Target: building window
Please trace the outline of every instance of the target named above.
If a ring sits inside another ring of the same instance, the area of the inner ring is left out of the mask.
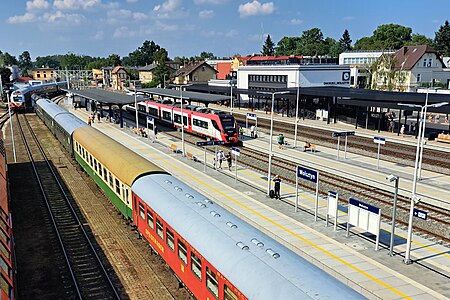
[[[432,67],[432,59],[428,59],[428,62],[427,67]]]
[[[427,59],[424,59],[423,62],[423,67],[426,67],[427,63]]]
[[[417,74],[416,78],[417,82],[420,82],[421,80],[421,74]]]

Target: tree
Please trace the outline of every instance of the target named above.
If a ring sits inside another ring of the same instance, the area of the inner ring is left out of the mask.
[[[38,68],[43,67],[48,67],[56,69],[56,68],[61,67],[61,63],[60,62],[57,58],[56,56],[46,56],[44,57],[37,57],[35,62],[34,63],[34,67]]]
[[[23,70],[28,70],[32,69],[33,65],[31,59],[30,53],[28,51],[24,51],[20,56],[19,54],[19,67]]]
[[[3,86],[4,88],[5,84],[6,83],[10,83],[11,70],[8,68],[0,67],[0,73]]]
[[[448,20],[446,20],[444,24],[445,25],[440,26],[439,30],[435,33],[434,43],[434,47],[441,55],[446,56],[450,56],[450,25]]]
[[[327,37],[324,42],[326,50],[326,54],[332,57],[339,57],[339,53],[340,55],[343,51],[343,50],[340,43],[334,39],[329,37]]]
[[[263,46],[261,53],[263,55],[269,56],[273,56],[275,52],[275,48],[274,50],[275,45],[270,36],[271,35],[268,35]]]
[[[377,41],[382,42],[384,49],[399,49],[412,40],[412,30],[411,28],[396,24],[384,24],[377,27],[377,28],[373,33],[373,38]]]
[[[300,41],[300,37],[283,37],[277,44],[277,46],[275,52],[276,55],[286,55],[286,56],[299,54]]]
[[[354,49],[357,50],[380,50],[384,49],[382,42],[378,41],[377,41],[372,37],[363,37],[355,42]]]
[[[154,72],[155,80],[154,78],[155,83],[160,84],[164,87],[164,77],[165,75],[168,79],[169,77],[169,70],[167,64],[166,66],[166,62],[168,59],[168,53],[163,47],[156,52],[154,56],[156,65]]]
[[[433,43],[432,39],[429,38],[424,35],[418,34],[414,34],[413,33],[411,42],[407,43],[407,45],[433,45]]]
[[[154,53],[160,49],[160,48],[162,48],[153,41],[149,42],[151,41],[146,40],[141,47],[131,53],[130,52],[128,57],[124,57],[123,62],[124,65],[133,66],[144,66],[150,64],[152,64],[154,60]]]
[[[108,65],[111,66],[120,66],[122,63],[119,55],[115,54],[111,54],[107,59]]]
[[[7,66],[18,65],[18,61],[17,61],[16,57],[15,57],[11,55],[7,52],[5,52],[0,54],[0,65],[3,66]]]
[[[339,40],[339,44],[342,50],[342,52],[344,52],[348,50],[351,50],[352,47],[351,46],[352,41],[350,37],[350,35],[347,29],[346,28],[342,36],[343,37]]]
[[[215,57],[215,56],[212,52],[208,52],[202,51],[204,52],[201,52],[197,60],[202,61],[204,61],[210,59],[214,59]],[[157,60],[156,58],[155,56],[155,60]]]
[[[309,56],[316,56],[323,55],[327,54],[327,51],[322,32],[319,28],[313,28],[309,30],[303,31],[302,35],[299,40],[301,45],[300,47],[302,55]]]

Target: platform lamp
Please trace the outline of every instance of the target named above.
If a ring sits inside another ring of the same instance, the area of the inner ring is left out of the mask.
[[[185,156],[185,150],[184,133],[184,126],[183,109],[183,88],[189,86],[193,85],[191,84],[181,84],[183,85],[178,85],[180,88],[180,92],[181,110],[181,124],[182,142],[182,155]]]
[[[420,112],[418,140],[417,142],[415,163],[413,181],[411,200],[409,219],[406,249],[404,262],[407,264],[411,264],[410,254],[411,250],[412,230],[413,217],[414,209],[415,204],[421,200],[417,197],[416,193],[418,174],[419,157],[421,153],[420,150],[423,145],[424,132],[422,130],[422,122],[424,122],[424,110],[429,107],[433,107],[436,108],[450,104],[447,102],[442,102],[434,104],[427,105],[428,97],[426,97],[426,104],[424,105],[408,104],[400,103],[397,105],[401,106],[421,108]]]
[[[297,146],[297,142],[298,124],[298,113],[299,101],[300,83],[298,79],[298,74],[297,76],[297,81],[293,82],[289,82],[289,83],[298,85],[297,86],[297,93],[296,100],[295,119],[295,126],[294,137],[294,141],[293,148],[296,148]]]
[[[399,184],[399,177],[391,174],[386,177],[386,179],[390,182],[396,181],[395,182],[395,187],[393,204],[392,219],[391,232],[390,241],[389,256],[393,256],[394,239],[395,235],[395,223],[396,219],[397,201],[398,192]]]
[[[282,94],[286,94],[290,92],[288,91],[269,92],[261,91],[257,91],[257,93],[264,94],[272,95],[271,114],[270,136],[269,139],[269,152],[268,173],[268,177],[267,182],[268,180],[267,192],[267,196],[271,195],[270,194],[271,180],[271,174],[272,154],[272,148],[273,128],[274,107],[274,101],[275,95]]]

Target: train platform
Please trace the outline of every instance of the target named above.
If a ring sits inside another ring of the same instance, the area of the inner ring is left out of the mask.
[[[406,232],[397,227],[395,241],[395,257],[388,256],[388,250],[390,225],[382,223],[381,230],[381,249],[375,252],[373,239],[353,229],[350,236],[346,238],[344,226],[346,221],[345,212],[340,212],[338,222],[338,231],[333,231],[332,227],[326,227],[323,219],[325,211],[323,198],[320,204],[319,219],[316,223],[312,214],[314,207],[313,201],[314,196],[307,192],[301,191],[299,199],[300,210],[295,212],[292,204],[295,199],[295,187],[282,183],[282,201],[271,199],[265,196],[267,181],[266,175],[238,166],[236,183],[234,170],[215,170],[211,168],[212,155],[208,154],[206,160],[207,165],[206,172],[202,163],[177,154],[168,148],[174,144],[180,149],[180,142],[161,132],[154,143],[151,138],[144,138],[132,133],[130,129],[122,128],[107,122],[93,123],[93,126],[166,170],[183,181],[191,183],[192,187],[209,197],[214,201],[268,234],[320,268],[328,272],[370,299],[446,299],[450,297],[450,249],[414,234],[411,256],[415,262],[410,265],[404,264],[402,256],[405,250]],[[202,161],[204,156],[204,150],[191,146],[186,146],[186,150]],[[87,112],[79,110],[71,111],[84,120],[87,119]],[[244,141],[250,145],[265,142],[263,137],[256,140]]]

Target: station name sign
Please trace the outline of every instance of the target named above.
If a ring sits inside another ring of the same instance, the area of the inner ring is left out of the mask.
[[[350,136],[354,136],[355,135],[355,131],[351,131],[347,132],[334,132],[332,133],[332,137]]]
[[[373,213],[378,214],[380,213],[380,208],[373,206],[369,204],[365,203],[353,198],[350,198],[349,200],[349,204],[365,210]]]
[[[297,166],[297,176],[300,178],[305,179],[314,183],[317,183],[318,178],[317,173],[317,171],[312,170],[299,166]]]
[[[196,145],[200,147],[205,146],[219,145],[223,145],[226,143],[223,141],[206,141],[204,142],[197,142]]]

